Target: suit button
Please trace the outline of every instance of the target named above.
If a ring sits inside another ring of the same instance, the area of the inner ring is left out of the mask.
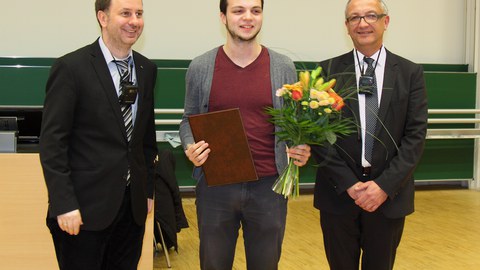
[[[128,151],[128,152],[132,152],[132,150],[129,146]]]

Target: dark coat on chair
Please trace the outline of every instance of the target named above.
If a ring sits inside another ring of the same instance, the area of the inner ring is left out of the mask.
[[[159,153],[155,173],[155,221],[160,223],[166,246],[167,249],[173,247],[178,251],[177,237],[176,233],[180,232],[182,228],[188,228],[189,226],[183,209],[181,197],[175,173],[175,158],[170,150],[164,150]],[[155,236],[157,240],[161,238],[160,237],[158,229],[155,225]]]

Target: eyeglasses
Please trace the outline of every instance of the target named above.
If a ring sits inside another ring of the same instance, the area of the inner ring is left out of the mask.
[[[386,14],[376,14],[372,13],[374,14],[368,14],[363,16],[359,16],[355,15],[350,17],[346,19],[349,24],[352,25],[356,25],[360,23],[362,19],[364,19],[366,23],[371,24],[376,22],[380,19],[388,15]]]

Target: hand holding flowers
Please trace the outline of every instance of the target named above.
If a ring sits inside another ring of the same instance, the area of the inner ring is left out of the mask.
[[[311,155],[311,148],[310,146],[306,144],[301,144],[303,145],[297,145],[290,148],[287,147],[286,151],[289,158],[292,158],[294,164],[300,167],[306,165]]]

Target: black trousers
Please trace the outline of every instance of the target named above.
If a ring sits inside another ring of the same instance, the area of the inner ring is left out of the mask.
[[[358,270],[361,255],[361,270],[386,270],[393,269],[394,262],[397,248],[400,242],[404,226],[405,218],[391,219],[385,217],[379,210],[372,213],[364,211],[359,208],[355,214],[341,215],[337,215],[320,211],[320,221],[323,234],[325,250],[330,269],[335,270]]]
[[[140,226],[135,223],[132,213],[129,188],[127,188],[122,205],[113,223],[105,229],[100,231],[91,231],[81,230],[79,234],[75,236],[70,235],[59,228],[56,218],[47,218],[47,225],[52,235],[58,263],[61,270],[136,270],[141,254],[145,225]]]

